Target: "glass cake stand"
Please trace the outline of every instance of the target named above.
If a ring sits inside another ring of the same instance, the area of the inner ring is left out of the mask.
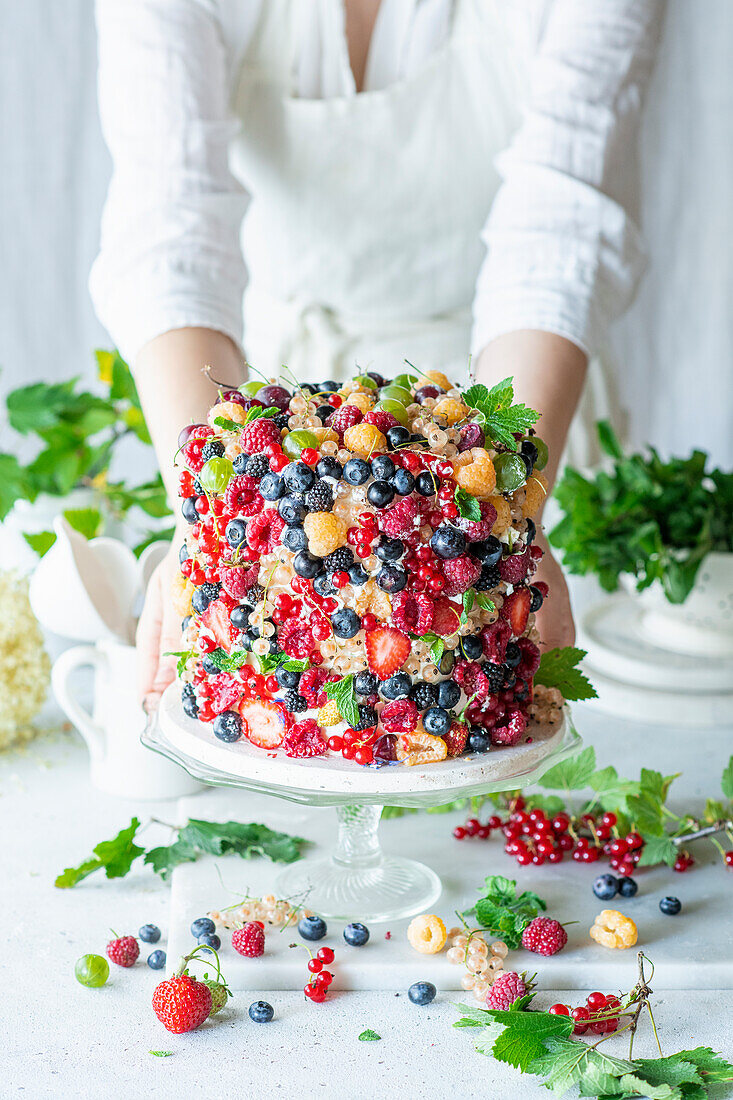
[[[511,748],[498,748],[474,758],[462,757],[423,767],[387,765],[378,768],[357,766],[339,757],[295,760],[258,749],[243,739],[230,745],[216,740],[207,726],[185,715],[175,683],[165,690],[159,709],[150,715],[141,739],[145,746],[179,763],[192,776],[209,784],[265,793],[297,803],[336,807],[338,823],[334,848],[329,856],[297,861],[281,873],[277,885],[282,898],[305,898],[307,906],[325,917],[347,920],[357,918],[371,923],[404,918],[430,909],[441,894],[441,881],[432,869],[414,859],[383,853],[379,842],[378,829],[383,805],[420,808],[435,807],[465,797],[514,789],[536,781],[549,767],[578,751],[581,741],[566,706],[559,726],[531,728],[531,741]]]

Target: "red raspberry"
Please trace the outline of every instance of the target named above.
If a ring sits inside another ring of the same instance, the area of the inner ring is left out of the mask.
[[[156,1015],[168,1031],[178,1035],[195,1029],[209,1017],[212,1004],[212,992],[206,984],[198,981],[187,974],[176,976],[161,983],[155,989],[152,1000],[152,1005]]]
[[[404,590],[392,596],[392,619],[394,623],[400,630],[421,636],[430,629],[433,619],[434,605],[430,597],[423,593],[414,594]]]
[[[234,705],[239,699],[242,693],[242,684],[237,682],[228,673],[221,673],[209,680],[209,698],[212,711],[216,716],[227,709],[233,709]]]
[[[328,674],[326,670],[322,668],[308,668],[301,676],[298,686],[298,693],[304,697],[310,707],[317,707],[319,698],[323,693],[322,688],[327,679]]]
[[[215,434],[212,428],[202,425],[196,428],[195,434],[191,436],[182,448],[182,454],[187,466],[196,473],[200,471],[204,463],[202,454],[202,450],[206,440]]]
[[[461,517],[456,521],[456,525],[465,533],[468,542],[481,541],[486,539],[490,534],[497,517],[496,509],[490,503],[481,501],[479,505],[482,517],[480,521],[474,521]]]
[[[526,576],[529,565],[529,553],[525,550],[523,553],[510,555],[509,557],[501,559],[498,566],[500,575],[503,581],[516,585]]]
[[[399,425],[399,421],[391,414],[383,410],[370,410],[364,417],[364,422],[375,425],[385,436],[389,428],[394,427]]]
[[[241,566],[227,566],[221,563],[219,572],[222,586],[225,592],[238,601],[242,600],[249,589],[256,583],[259,571],[259,565]]]
[[[550,918],[537,916],[525,928],[522,935],[522,946],[528,950],[546,957],[556,954],[567,944],[567,933],[561,924],[556,920]]]
[[[506,972],[498,977],[492,985],[487,995],[486,1002],[488,1009],[492,1010],[505,1011],[511,1008],[512,1004],[527,993],[527,985],[521,976],[515,972]]]
[[[276,443],[280,443],[280,431],[272,419],[259,418],[244,426],[240,434],[239,441],[247,454],[254,455],[264,452],[266,448]]]
[[[259,483],[258,479],[244,475],[238,475],[231,478],[224,493],[224,504],[227,511],[232,514],[241,514],[246,516],[255,515],[261,511],[264,503],[262,498],[256,490]]]
[[[232,934],[232,946],[241,955],[252,958],[260,957],[264,954],[265,940],[264,930],[259,922],[253,921],[247,923],[241,928],[235,930]]]
[[[306,658],[314,647],[314,637],[311,629],[305,622],[299,619],[290,619],[280,626],[278,633],[278,643],[283,651],[293,658],[300,659]]]
[[[503,663],[505,658],[507,644],[511,640],[512,634],[509,624],[503,620],[499,620],[494,623],[483,628],[480,632],[485,657],[498,663]]]
[[[446,584],[442,592],[447,596],[453,596],[463,593],[475,584],[481,574],[481,565],[474,559],[465,554],[454,559],[447,560],[442,563]]]
[[[405,497],[390,508],[379,512],[377,516],[377,524],[380,530],[391,538],[401,537],[410,533],[415,527],[415,519],[418,514],[418,506],[412,497]]]
[[[285,522],[275,509],[267,509],[252,517],[247,524],[246,534],[247,544],[261,555],[272,553],[276,546],[280,543],[281,535],[285,528]]]
[[[320,728],[314,719],[307,719],[301,722],[296,723],[288,730],[280,746],[287,756],[297,758],[307,758],[321,755],[327,751],[327,745],[322,736]]]
[[[539,648],[529,639],[525,637],[522,637],[517,640],[517,644],[522,654],[522,658],[516,673],[530,679],[536,672],[539,667],[541,657]]]
[[[342,440],[345,432],[351,427],[361,422],[364,415],[360,409],[354,405],[343,405],[326,419],[326,425],[334,429]]]
[[[448,747],[448,757],[453,758],[459,756],[465,749],[467,741],[468,732],[468,728],[465,723],[453,721],[448,732],[444,737],[444,739]]]
[[[505,724],[501,726],[495,726],[491,732],[491,743],[512,746],[516,744],[526,730],[527,722],[525,715],[518,708],[513,708],[507,712]]]
[[[381,712],[380,721],[384,729],[391,733],[410,733],[416,728],[419,717],[419,713],[415,704],[410,699],[400,699],[388,703]]]
[[[138,958],[140,949],[137,939],[131,936],[124,936],[113,940],[108,943],[106,948],[106,952],[109,959],[117,965],[127,968],[132,967]]]
[[[456,662],[451,676],[461,688],[467,697],[474,696],[479,702],[483,702],[490,694],[490,684],[488,678],[477,662],[470,662],[462,659]]]

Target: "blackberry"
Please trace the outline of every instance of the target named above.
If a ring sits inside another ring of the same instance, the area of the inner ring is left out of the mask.
[[[277,428],[281,430],[288,427],[290,417],[290,413],[281,413],[272,418]]]
[[[409,697],[415,704],[419,710],[426,710],[437,705],[438,701],[438,689],[436,685],[425,681],[419,681],[414,684],[409,693]]]
[[[195,611],[201,614],[206,610],[210,603],[217,599],[221,590],[221,585],[218,583],[212,583],[206,582],[194,591],[192,599],[192,605]]]
[[[265,454],[252,455],[247,462],[246,469],[246,475],[259,478],[270,471],[269,459]]]
[[[354,683],[354,688],[357,694],[363,697],[367,697],[376,693],[379,682],[376,676],[369,672],[361,672],[356,675]]]
[[[322,480],[316,483],[314,487],[309,490],[306,495],[305,502],[308,509],[312,512],[329,512],[333,509],[334,500],[331,488]]]
[[[358,731],[369,729],[377,725],[378,717],[376,710],[372,707],[365,704],[358,704],[359,716],[359,720],[355,728]]]
[[[503,688],[504,682],[504,671],[503,667],[490,661],[487,661],[482,664],[481,669],[487,677],[491,694],[497,694]]]
[[[193,491],[195,496],[200,496],[205,495],[204,489],[199,479],[195,478],[193,485]]]
[[[499,569],[497,565],[488,566],[484,564],[482,567],[482,571],[475,585],[476,591],[489,591],[495,589],[501,583],[501,577]]]
[[[257,603],[264,597],[265,591],[261,585],[255,584],[248,589],[246,593],[246,599],[248,603],[254,606]]]
[[[214,457],[220,457],[224,455],[225,447],[219,440],[211,439],[207,441],[202,449],[201,455],[204,462]]]
[[[329,554],[323,559],[325,567],[328,573],[340,571],[348,571],[353,564],[353,551],[348,547],[344,546]]]
[[[294,689],[286,692],[284,699],[284,704],[287,710],[292,713],[299,713],[308,709],[308,704],[306,699]]]

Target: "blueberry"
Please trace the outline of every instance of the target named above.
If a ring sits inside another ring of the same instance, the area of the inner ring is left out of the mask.
[[[192,684],[185,684],[181,692],[181,697],[184,713],[189,717],[194,719],[198,717],[198,705],[196,700],[194,688]]]
[[[318,393],[323,392],[335,393],[340,389],[340,384],[332,380],[328,380],[316,384],[316,388],[314,392]]]
[[[308,543],[308,539],[303,527],[299,525],[293,525],[286,528],[282,535],[281,543],[287,547],[291,552],[296,553],[307,548]]]
[[[354,682],[354,688],[356,693],[363,697],[367,697],[376,693],[378,686],[378,680],[376,676],[369,672],[361,672],[356,675]]]
[[[189,553],[188,548],[184,542],[179,551],[179,563],[182,564],[190,557]]]
[[[405,545],[399,538],[392,538],[382,535],[374,551],[377,558],[382,561],[396,561],[405,553]]]
[[[524,536],[524,539],[527,545],[531,545],[534,541],[536,537],[536,526],[534,522],[531,518],[526,519],[527,529]]]
[[[417,1005],[423,1006],[433,1002],[437,992],[435,985],[426,981],[419,981],[412,984],[408,990],[408,997],[411,1002]]]
[[[325,422],[334,410],[330,405],[324,404],[317,407],[314,414],[320,419],[322,424],[325,424]]]
[[[318,461],[315,471],[319,478],[330,477],[337,480],[341,478],[343,473],[343,465],[331,456],[325,456]]]
[[[494,536],[490,535],[486,540],[473,543],[471,547],[471,554],[487,566],[497,565],[501,559],[503,550],[501,542]]]
[[[307,579],[314,579],[323,569],[322,559],[305,550],[298,552],[293,560],[293,567],[296,573],[300,576]]]
[[[206,610],[211,602],[218,598],[221,588],[218,583],[205,583],[194,591],[192,598],[192,605],[195,611],[201,614]]]
[[[419,710],[425,710],[436,705],[438,701],[438,690],[436,685],[425,681],[416,681],[411,688],[409,694],[409,698],[415,703]]]
[[[659,907],[662,913],[666,915],[678,915],[682,907],[679,899],[672,896],[666,896],[661,899],[659,903]]]
[[[362,923],[355,922],[349,924],[344,928],[343,935],[345,941],[348,945],[358,947],[365,945],[369,941],[370,935],[368,928]]]
[[[246,632],[248,639],[252,642],[256,640],[260,637],[260,630],[258,627],[250,625]]]
[[[236,741],[242,736],[242,723],[240,715],[236,712],[231,710],[224,710],[214,720],[212,726],[213,731],[216,737],[222,741],[228,743]]]
[[[240,475],[245,474],[248,461],[251,456],[245,453],[241,453],[233,459],[233,467],[235,474]]]
[[[512,669],[516,668],[520,664],[522,656],[519,646],[514,642],[508,642],[505,653],[505,662],[508,667]]]
[[[634,897],[638,891],[638,883],[631,877],[624,876],[619,879],[618,888],[618,893],[624,897]]]
[[[218,675],[219,671],[218,665],[214,663],[209,654],[203,654],[201,660],[201,664],[204,670],[208,675],[213,676]]]
[[[448,712],[439,707],[432,707],[428,709],[423,718],[423,725],[426,731],[433,735],[441,736],[448,732],[451,724],[451,720]]]
[[[544,598],[540,590],[536,586],[532,585],[530,587],[530,612],[536,612],[541,608],[544,601]]]
[[[415,480],[412,474],[407,470],[399,467],[389,481],[399,495],[405,496],[409,495],[414,490],[415,484]]]
[[[452,680],[441,681],[437,686],[437,704],[441,707],[448,710],[456,706],[460,699],[460,689],[456,682]]]
[[[319,916],[308,916],[303,918],[299,921],[298,928],[300,936],[304,939],[310,941],[316,941],[325,937],[327,933],[327,926],[325,921]]]
[[[593,884],[593,892],[595,896],[602,900],[608,900],[614,897],[619,891],[619,881],[613,874],[603,874],[596,878]]]
[[[237,630],[246,630],[249,625],[249,618],[253,611],[253,607],[249,605],[246,604],[235,607],[230,613],[230,621]]]
[[[359,486],[364,484],[370,477],[370,468],[367,462],[362,459],[350,459],[344,467],[343,474],[344,480],[354,486]],[[196,522],[194,520],[189,522]]]
[[[147,957],[147,965],[154,970],[160,970],[164,968],[166,964],[166,952],[162,950],[155,950]]]
[[[235,548],[243,544],[246,538],[246,524],[241,520],[234,519],[229,522],[226,528],[225,535],[227,541],[231,547]]]
[[[476,753],[483,753],[488,751],[490,747],[490,740],[489,736],[484,730],[479,727],[472,727],[469,733],[467,745],[469,750]]]
[[[401,425],[395,425],[387,430],[386,434],[387,444],[392,450],[403,446],[409,442],[410,437],[410,433],[408,429]]]
[[[444,525],[437,528],[430,540],[430,546],[438,557],[449,560],[457,558],[465,552],[466,544],[465,534],[454,527]]]
[[[344,608],[334,613],[331,618],[334,635],[339,638],[348,639],[352,638],[358,633],[361,628],[361,620],[357,614],[352,609]]]
[[[274,1008],[267,1002],[261,1000],[250,1004],[248,1011],[249,1016],[255,1023],[268,1023],[274,1018]]]
[[[379,587],[384,591],[391,593],[399,592],[405,588],[407,584],[407,575],[406,571],[397,565],[388,563],[384,565],[377,575],[376,580]]]
[[[287,670],[279,666],[275,672],[275,676],[280,687],[287,690],[296,688],[299,682],[301,674],[299,672]]]
[[[367,491],[367,499],[374,507],[380,509],[384,508],[393,501],[395,494],[395,490],[391,484],[385,480],[376,480],[370,485]]]
[[[221,948],[221,940],[217,933],[203,933],[197,938],[198,945],[205,946],[212,948],[217,951]]]
[[[316,480],[316,476],[314,470],[304,462],[298,461],[289,464],[284,470],[282,474],[283,479],[286,485],[291,492],[306,492],[314,486]]]
[[[367,581],[369,579],[368,574],[364,568],[360,563],[356,563],[349,568],[348,572],[351,584],[356,587],[362,587]]]
[[[161,937],[161,931],[159,927],[154,924],[150,923],[142,926],[138,932],[138,938],[144,942],[149,943],[157,943]]]
[[[476,661],[480,659],[483,654],[483,646],[480,638],[475,635],[469,635],[461,638],[460,643],[460,649],[463,655],[470,661]]]
[[[191,934],[196,940],[201,935],[205,933],[212,934],[216,932],[216,926],[214,921],[208,917],[201,917],[194,920],[190,927]]]
[[[285,496],[278,502],[278,512],[287,525],[292,525],[301,524],[307,513],[304,503],[293,496]]]
[[[314,589],[318,595],[325,597],[333,595],[336,591],[328,575],[324,572],[315,578],[313,582]]]
[[[435,495],[439,487],[437,478],[430,471],[423,471],[416,476],[415,485],[415,490],[422,496],[427,497]]]
[[[410,676],[406,673],[397,673],[380,684],[379,690],[383,697],[387,699],[392,700],[408,696],[412,683]]]
[[[387,455],[379,455],[371,461],[371,472],[375,480],[389,480],[394,475],[396,467],[392,459]]]
[[[263,498],[268,501],[275,501],[280,499],[286,492],[286,488],[282,479],[276,473],[268,473],[263,476],[260,482],[259,491]]]

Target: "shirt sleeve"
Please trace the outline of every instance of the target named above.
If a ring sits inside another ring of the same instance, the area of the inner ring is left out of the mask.
[[[203,326],[223,332],[242,344],[242,299],[246,278],[238,233],[248,198],[228,168],[228,144],[237,127],[230,114],[228,60],[215,0],[96,0],[99,53],[99,107],[103,131],[114,165],[102,221],[100,251],[90,275],[90,292],[98,316],[125,357],[131,361],[144,344],[162,332],[188,326]]]
[[[550,6],[528,74],[529,90],[523,121],[512,142],[496,161],[502,182],[481,236],[488,250],[477,281],[472,348],[477,353],[499,334],[519,329],[539,329],[563,335],[591,355],[598,350],[609,322],[629,306],[645,263],[640,234],[631,214],[635,197],[637,131],[646,86],[651,72],[662,19],[662,0],[556,0]]]

